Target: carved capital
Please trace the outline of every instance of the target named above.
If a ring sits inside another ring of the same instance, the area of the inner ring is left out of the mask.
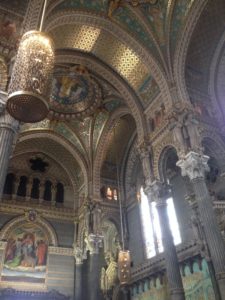
[[[89,250],[91,255],[94,254],[98,254],[99,252],[99,248],[103,247],[102,246],[103,236],[93,234],[89,234],[89,235],[85,237],[85,241],[86,245],[88,251]]]
[[[78,246],[74,245],[73,250],[73,252],[75,260],[76,265],[82,264],[83,262],[84,257],[83,250]]]
[[[163,183],[159,181],[155,181],[153,182],[145,188],[145,192],[149,197],[152,200],[150,201],[155,201],[157,205],[167,205],[166,201],[171,195],[171,188],[167,183]]]
[[[206,170],[207,171],[209,171],[208,163],[209,157],[205,155],[204,155],[194,152],[191,151],[183,158],[179,160],[176,164],[177,166],[181,168],[182,174],[182,176],[188,176],[190,179],[191,180],[199,178],[204,178]]]

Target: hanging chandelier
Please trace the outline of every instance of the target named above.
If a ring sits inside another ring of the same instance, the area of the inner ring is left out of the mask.
[[[21,40],[12,73],[8,93],[7,109],[10,115],[21,122],[30,123],[38,122],[42,120],[47,116],[49,109],[48,101],[50,96],[52,86],[52,76],[54,64],[54,48],[52,40],[48,36],[48,35],[42,32],[42,28],[46,5],[47,0],[45,0],[43,10],[39,31],[30,31],[24,34]]]
[[[117,177],[118,197],[119,203],[120,223],[121,229],[122,249],[119,251],[118,256],[118,275],[120,283],[121,286],[125,286],[129,284],[131,276],[131,260],[130,251],[125,249],[124,234],[123,219],[122,204],[120,194],[120,184],[119,169],[119,165],[118,154],[116,151],[116,163]],[[114,125],[114,141],[116,136],[115,131],[116,129]]]
[[[128,250],[120,250],[118,256],[118,268],[120,284],[122,285],[126,285],[129,284],[131,275],[130,267],[131,265],[131,260],[130,251]]]

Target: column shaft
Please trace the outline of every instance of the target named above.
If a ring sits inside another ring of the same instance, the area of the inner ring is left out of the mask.
[[[74,294],[75,298],[73,299],[78,300],[84,299],[82,297],[82,264],[76,264],[75,269],[75,290]]]
[[[220,292],[221,299],[225,300],[225,244],[217,222],[215,213],[214,212],[211,199],[205,180],[205,172],[209,170],[208,165],[208,161],[209,157],[202,154],[191,151],[183,158],[177,162],[177,166],[181,168],[183,176],[188,176],[192,183],[195,196],[196,200],[198,204],[199,211],[199,215],[202,223],[205,237],[207,243],[215,272]]]
[[[0,199],[2,196],[3,190],[8,168],[9,161],[12,151],[13,144],[15,135],[15,131],[11,128],[10,124],[0,124]]]
[[[202,221],[205,234],[210,253],[214,267],[219,287],[222,299],[225,299],[225,244],[220,231],[216,218],[213,208],[211,200],[204,178],[196,178],[192,180],[194,192],[196,196],[196,201],[197,199],[199,209],[200,217]]]
[[[172,300],[185,300],[184,292],[183,287],[180,271],[178,259],[175,246],[174,245],[172,234],[170,228],[168,216],[167,211],[167,205],[163,204],[162,205],[158,204],[157,207],[159,218],[162,236],[162,241],[164,249],[164,254],[166,265],[167,276]]]

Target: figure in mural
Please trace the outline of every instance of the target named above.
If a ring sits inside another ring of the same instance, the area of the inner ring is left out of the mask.
[[[46,243],[42,240],[41,240],[37,242],[36,257],[37,255],[37,265],[40,266],[44,265],[46,261],[47,247]]]
[[[45,277],[47,258],[47,254],[48,244],[47,239],[45,235],[40,228],[31,223],[27,223],[22,226],[15,229],[10,236],[7,243],[3,268],[1,276],[1,281],[25,281],[37,283],[42,283],[45,281]]]

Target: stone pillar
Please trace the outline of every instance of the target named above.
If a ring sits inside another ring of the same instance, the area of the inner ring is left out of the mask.
[[[51,202],[51,206],[55,206],[56,204],[56,194],[57,188],[55,183],[53,183],[51,189],[52,195]]]
[[[129,300],[130,298],[130,294],[129,287],[122,287],[121,289],[123,296],[123,300]]]
[[[89,300],[98,300],[102,299],[102,295],[100,289],[100,280],[101,262],[100,258],[99,249],[102,244],[102,236],[94,235],[95,234],[90,234],[89,236],[85,238],[85,243],[86,241],[87,248],[90,252],[90,258],[89,256],[90,262],[89,267],[88,286],[88,290]]]
[[[199,213],[201,219],[206,240],[215,271],[218,284],[222,300],[225,300],[225,244],[221,232],[219,228],[213,208],[211,199],[205,180],[205,172],[209,169],[207,164],[209,157],[195,152],[191,151],[183,158],[177,162],[177,166],[181,168],[183,176],[188,176],[192,183],[197,203],[198,203]]]
[[[31,194],[33,186],[33,178],[28,178],[27,186],[26,193],[26,201],[30,201],[31,199]]]
[[[170,196],[170,191],[169,186],[165,184],[158,181],[154,181],[151,185],[146,188],[146,192],[150,200],[151,201],[155,201],[159,217],[160,224],[162,237],[162,241],[164,249],[165,265],[166,265],[167,277],[171,296],[171,300],[185,300],[185,298],[183,286],[176,249],[174,245],[173,238],[170,228],[169,220],[167,212],[167,200]]]
[[[39,203],[43,203],[44,199],[45,184],[45,181],[41,181],[39,187]]]
[[[82,285],[83,287],[82,280],[82,276],[83,256],[83,252],[81,248],[77,246],[74,246],[75,267],[75,278],[74,289],[75,287],[74,295],[74,299],[77,300],[83,299],[82,294]]]
[[[1,91],[0,92],[0,125],[0,198],[2,198],[3,188],[4,190],[4,185],[7,173],[8,166],[10,157],[12,153],[14,140],[19,128],[19,123],[8,114],[4,108],[4,104],[6,103],[7,94]]]
[[[17,193],[20,182],[20,174],[18,177],[18,174],[14,182],[13,192],[12,199],[12,200],[16,200],[17,196]]]

